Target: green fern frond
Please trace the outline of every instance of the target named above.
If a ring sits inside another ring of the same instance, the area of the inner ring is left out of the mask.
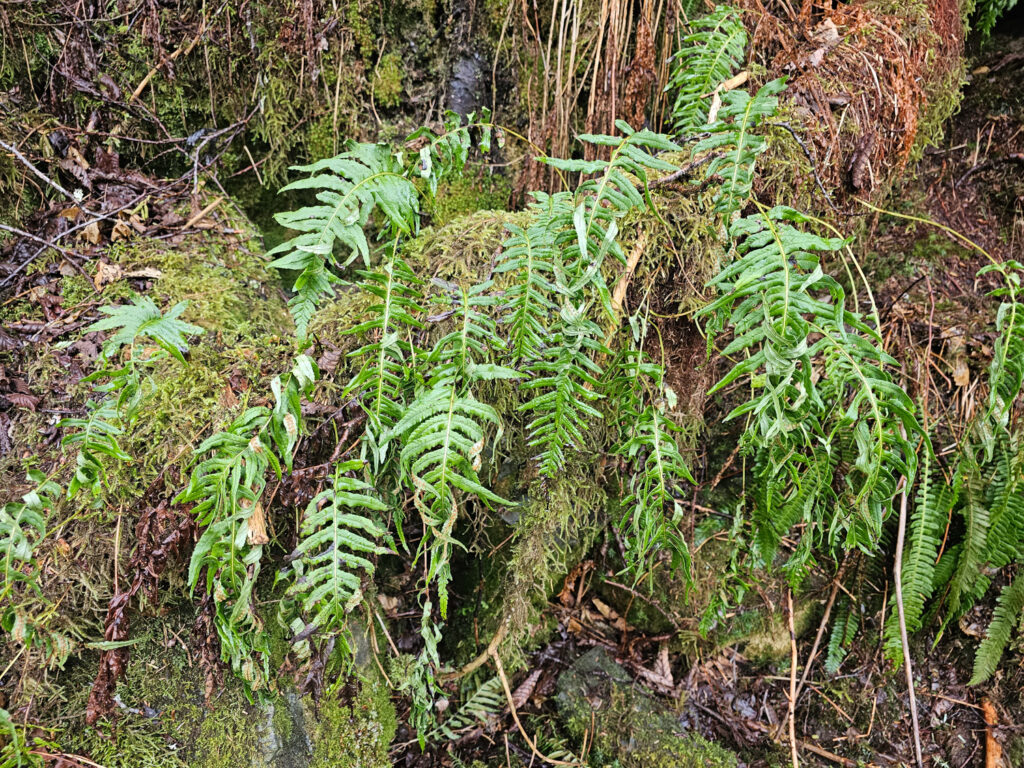
[[[478,117],[473,111],[464,118],[452,110],[446,111],[441,134],[436,134],[424,125],[406,139],[407,146],[425,138],[428,142],[419,149],[418,156],[419,161],[418,174],[427,181],[431,195],[436,195],[439,182],[449,176],[460,173],[468,161],[469,151],[475,143],[483,154],[490,152],[492,135],[496,135],[499,149],[504,146],[503,132],[491,123],[491,110],[483,107]]]
[[[1005,284],[990,294],[1007,298],[999,306],[996,317],[996,327],[997,335],[993,357],[989,370],[989,415],[998,425],[1005,427],[1009,420],[1009,412],[1024,386],[1024,304],[1019,299],[1022,293],[1021,278],[1024,273],[1024,264],[1012,260],[998,264],[988,265],[977,272],[979,276],[995,272],[1001,273]]]
[[[293,286],[295,296],[289,301],[299,337],[304,337],[309,322],[323,298],[334,296],[332,284],[339,280],[330,269],[348,265],[359,257],[368,268],[370,263],[370,248],[364,231],[374,210],[381,210],[393,235],[413,233],[418,225],[419,197],[416,187],[406,175],[406,169],[388,144],[351,144],[344,153],[307,166],[298,166],[293,170],[313,174],[288,185],[280,191],[315,190],[318,204],[277,214],[276,219],[281,225],[301,233],[270,250],[267,256],[278,255],[269,265],[277,269],[300,270]],[[346,250],[340,257],[334,252],[337,245]]]
[[[1018,0],[979,0],[974,7],[975,16],[973,26],[983,39],[988,38],[994,28],[997,21],[1016,6]]]
[[[204,329],[179,319],[188,306],[187,300],[177,303],[164,314],[148,296],[134,298],[132,304],[100,307],[100,311],[109,316],[90,325],[85,331],[90,332],[118,329],[116,333],[104,342],[102,349],[103,360],[109,360],[124,346],[133,344],[137,338],[149,338],[181,362],[185,362],[183,354],[188,348],[186,336],[204,334]]]
[[[628,214],[650,203],[647,183],[648,171],[671,172],[678,170],[676,166],[656,156],[654,152],[677,151],[682,150],[665,135],[646,130],[635,131],[622,121],[616,121],[616,127],[624,137],[584,134],[577,137],[583,142],[611,148],[609,160],[590,160],[543,158],[543,162],[565,172],[588,175],[572,196],[552,196],[545,201],[550,208],[550,225],[555,233],[555,244],[562,255],[554,261],[555,286],[562,295],[578,303],[585,288],[592,290],[609,316],[614,314],[603,270],[604,261],[609,255],[622,264],[627,263],[618,240],[618,222]]]
[[[983,639],[977,650],[970,685],[977,685],[988,679],[995,671],[1009,641],[1011,633],[1020,622],[1024,606],[1024,574],[1017,576],[1010,584],[1003,589],[999,596],[994,614]]]
[[[371,577],[375,565],[367,556],[388,553],[387,549],[377,544],[387,533],[370,515],[386,511],[388,507],[374,496],[372,485],[347,474],[363,469],[363,461],[356,460],[337,465],[331,487],[314,497],[307,506],[301,523],[299,544],[289,558],[292,562],[289,576],[293,581],[287,595],[300,599],[303,614],[308,617],[303,634],[316,630],[344,631],[347,614],[362,601],[361,571]]]
[[[191,556],[187,579],[190,589],[195,590],[204,572],[203,588],[213,595],[216,605],[215,625],[221,640],[222,658],[256,690],[267,683],[268,641],[252,605],[252,591],[259,573],[263,546],[268,542],[261,500],[269,470],[280,478],[282,464],[289,468],[302,425],[301,400],[319,373],[310,359],[301,354],[284,382],[278,377],[270,383],[276,402],[273,409],[263,406],[248,408],[225,429],[207,438],[194,452],[199,461],[193,469],[187,489],[177,496],[174,503],[191,503],[202,532]],[[262,661],[262,668],[256,666],[255,655]]]
[[[461,395],[452,383],[441,381],[419,394],[393,429],[393,434],[401,439],[400,463],[404,477],[408,477],[414,490],[414,502],[430,532],[427,584],[437,579],[442,617],[447,615],[447,585],[450,580],[450,549],[459,545],[452,534],[458,514],[457,493],[461,491],[486,503],[511,504],[481,484],[477,475],[485,445],[485,423],[498,424],[498,416],[494,409],[468,395]]]
[[[827,675],[832,676],[838,673],[840,667],[847,654],[849,648],[855,638],[859,624],[856,613],[848,597],[842,596],[837,603],[836,610],[831,629],[824,667]]]
[[[62,439],[62,447],[78,446],[75,473],[68,485],[68,497],[72,498],[83,488],[88,489],[94,498],[99,498],[107,482],[107,473],[102,456],[122,462],[130,461],[131,457],[121,448],[118,438],[123,434],[116,402],[110,399],[87,403],[88,414],[86,418],[65,418],[59,423],[62,427],[75,430]]]
[[[719,5],[711,14],[691,20],[690,31],[681,41],[680,48],[673,56],[670,75],[665,90],[676,94],[672,110],[673,129],[676,134],[685,136],[694,133],[706,125],[710,107],[709,99],[722,82],[730,78],[743,62],[747,41],[747,33],[737,10]]]
[[[463,704],[427,736],[428,741],[438,741],[442,739],[455,740],[463,732],[471,728],[491,721],[503,712],[506,705],[503,687],[500,677],[493,677],[481,683]]]
[[[779,471],[797,490],[781,493],[782,507],[768,513],[772,521],[794,521],[797,514],[826,523],[829,544],[850,548],[869,547],[878,540],[901,476],[912,480],[916,469],[916,438],[921,435],[909,396],[890,379],[884,367],[895,362],[882,351],[876,333],[846,308],[843,288],[823,271],[819,254],[837,251],[846,241],[836,238],[824,238],[793,225],[807,222],[807,218],[790,208],[780,207],[735,221],[730,228],[738,256],[710,282],[722,295],[700,312],[732,327],[735,337],[722,353],[725,357],[744,355],[711,390],[712,394],[740,378],[750,378],[751,396],[727,417],[748,416],[746,437],[757,450],[773,452],[760,481],[770,483]],[[830,458],[825,453],[803,468],[798,464],[810,461],[825,444],[838,448],[847,442],[857,458],[843,477],[849,493],[841,505],[827,503],[816,494],[800,496],[799,485],[820,489],[831,488]],[[816,512],[792,508],[784,514],[785,498],[814,505]],[[811,471],[817,465],[824,473]]]
[[[626,548],[627,567],[638,579],[651,564],[654,556],[659,550],[671,553],[673,569],[680,568],[687,582],[690,578],[690,552],[680,530],[684,513],[680,501],[683,481],[695,483],[680,453],[675,435],[682,431],[664,412],[670,400],[674,402],[675,394],[663,386],[663,372],[660,366],[636,362],[637,353],[625,362],[626,375],[639,385],[639,376],[646,372],[654,373],[652,384],[656,388],[655,401],[643,407],[642,393],[624,399],[632,404],[624,410],[621,417],[627,424],[628,439],[616,451],[631,463],[630,493],[623,499],[624,514],[619,522]]]
[[[508,341],[513,363],[535,359],[547,339],[549,320],[557,311],[557,305],[551,297],[555,295],[555,234],[550,217],[537,214],[525,229],[509,223],[505,226],[511,235],[504,241],[495,269],[496,275],[514,271],[518,278],[506,292],[505,319]]]
[[[527,427],[529,432],[528,445],[539,450],[535,458],[542,475],[552,479],[565,464],[567,450],[582,447],[586,442],[585,435],[589,421],[601,419],[601,413],[592,405],[602,397],[597,390],[602,370],[593,357],[608,353],[602,342],[600,328],[586,317],[585,307],[565,306],[560,313],[560,323],[554,328],[549,347],[543,351],[542,356],[526,368],[529,377],[522,385],[523,390],[540,392],[521,406],[521,410],[533,417]]]
[[[403,413],[409,381],[410,369],[409,362],[419,353],[411,338],[413,332],[422,328],[421,283],[402,259],[393,255],[375,271],[360,272],[362,289],[378,299],[366,310],[370,318],[350,329],[348,333],[368,337],[367,343],[350,353],[349,357],[363,360],[363,364],[346,388],[346,397],[357,396],[367,414],[368,425],[363,439],[376,469],[380,469],[386,458],[386,435]]]
[[[34,584],[35,572],[34,550],[46,532],[46,517],[61,489],[38,470],[30,470],[26,478],[36,486],[24,496],[21,502],[11,502],[0,506],[0,556],[3,566],[3,582],[0,586],[0,602],[8,601],[16,583],[23,582]]]
[[[724,94],[716,122],[706,129],[711,134],[693,146],[693,155],[711,153],[715,155],[707,166],[706,179],[720,178],[721,182],[714,197],[714,210],[726,216],[740,209],[751,194],[757,158],[767,150],[767,140],[755,132],[765,119],[774,115],[778,106],[778,95],[785,87],[785,79],[781,78],[765,84],[752,96],[743,90],[733,90]]]
[[[932,595],[936,585],[936,565],[943,536],[960,491],[960,473],[955,474],[953,485],[948,484],[930,451],[927,447],[922,456],[917,493],[911,518],[901,573],[905,623],[908,632],[913,633],[921,628],[925,614],[925,603]],[[902,662],[902,641],[894,596],[885,628],[886,651],[890,658],[897,663]]]

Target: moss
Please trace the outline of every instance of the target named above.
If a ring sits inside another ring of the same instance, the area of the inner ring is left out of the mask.
[[[396,107],[401,103],[404,92],[404,74],[401,57],[396,53],[386,53],[381,58],[375,70],[373,81],[373,91],[375,102],[379,105],[390,108]]]
[[[309,768],[384,768],[392,764],[388,756],[388,748],[397,730],[397,716],[386,685],[375,675],[361,683],[358,692],[349,704],[333,699],[321,701],[318,721],[314,733],[314,749]]]
[[[615,663],[602,648],[596,648],[583,656],[559,678],[557,700],[560,716],[570,736],[581,743],[586,737],[592,740],[591,765],[604,765],[616,761],[624,768],[736,768],[736,755],[694,733],[679,733],[678,717],[635,684],[626,671]]]
[[[445,224],[424,229],[419,236],[406,245],[405,254],[407,260],[417,274],[423,278],[438,277],[446,280],[475,282],[484,278],[490,270],[494,255],[505,237],[505,223],[525,224],[529,215],[524,213],[512,213],[500,210],[479,210],[472,213],[455,217]]]
[[[511,191],[511,185],[506,177],[482,172],[475,177],[465,176],[445,182],[439,186],[437,194],[428,201],[427,210],[435,226],[442,226],[462,216],[485,210],[502,210],[507,207]]]

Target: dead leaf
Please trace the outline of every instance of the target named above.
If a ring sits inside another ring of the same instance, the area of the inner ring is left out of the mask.
[[[131,237],[133,231],[130,225],[122,220],[117,220],[113,226],[111,234],[111,241],[115,242],[119,240],[126,240]]]
[[[69,145],[67,152],[68,157],[72,159],[78,166],[84,170],[90,170],[90,165],[88,162],[74,146]]]
[[[259,546],[269,543],[269,538],[266,527],[266,517],[261,503],[257,501],[253,512],[248,521],[248,543],[252,546]]]
[[[123,273],[125,278],[145,278],[158,279],[163,277],[162,271],[154,267],[145,267]]]
[[[717,121],[717,114],[721,107],[722,103],[719,91],[717,89],[712,95],[712,103],[709,112],[707,122],[709,125]]]
[[[98,222],[92,221],[79,232],[79,239],[90,243],[97,246],[101,240],[101,235]]]
[[[219,401],[221,406],[227,409],[232,409],[238,405],[238,400],[230,386],[225,386],[224,391],[223,389]]]
[[[123,270],[119,265],[100,262],[97,265],[97,271],[94,280],[95,289],[100,290],[105,285],[116,282],[123,278]]]
[[[17,392],[12,392],[4,395],[5,398],[17,407],[24,408],[36,413],[40,398],[34,395]]]

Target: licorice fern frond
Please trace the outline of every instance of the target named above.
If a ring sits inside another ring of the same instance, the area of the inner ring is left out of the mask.
[[[241,674],[254,691],[267,683],[266,638],[252,604],[252,591],[259,573],[263,546],[268,542],[265,513],[260,502],[270,469],[280,478],[282,465],[289,469],[302,424],[301,401],[318,375],[310,359],[301,354],[284,381],[278,376],[270,384],[276,400],[274,408],[258,406],[247,409],[228,426],[205,440],[195,451],[198,462],[192,472],[188,487],[175,499],[175,503],[191,503],[202,532],[190,559],[187,581],[192,591],[202,584],[216,602],[215,624],[221,640],[222,658]],[[262,670],[253,662],[253,650],[262,652]]]
[[[549,217],[537,214],[526,228],[521,228],[512,223],[505,224],[510,236],[504,241],[495,269],[495,275],[513,271],[518,277],[505,293],[506,303],[503,307],[509,347],[513,363],[536,358],[547,339],[550,317],[557,312],[557,305],[552,298],[555,294],[555,232]]]
[[[614,450],[628,460],[631,472],[628,495],[622,501],[623,515],[618,524],[624,535],[627,569],[638,578],[649,568],[657,552],[664,551],[671,555],[673,569],[681,569],[687,584],[690,578],[690,552],[680,530],[684,513],[680,501],[683,481],[695,483],[679,450],[676,435],[682,431],[665,413],[675,402],[675,392],[664,386],[662,366],[643,362],[641,353],[633,351],[619,364],[621,377],[632,393],[613,383],[608,394],[625,403],[618,419],[623,423],[626,440]],[[654,401],[645,404],[645,379],[649,377]]]
[[[909,398],[884,370],[895,362],[883,352],[876,334],[860,318],[846,309],[843,287],[823,272],[819,254],[836,251],[846,243],[842,239],[821,237],[794,225],[807,223],[806,216],[782,206],[734,221],[730,228],[738,257],[710,282],[722,295],[700,312],[732,327],[735,337],[721,354],[743,356],[713,389],[712,393],[745,376],[752,384],[752,395],[727,417],[748,416],[745,438],[758,450],[772,452],[764,481],[781,473],[795,479],[794,456],[800,455],[825,470],[828,455],[816,456],[817,446],[850,444],[856,456],[851,470],[843,474],[849,492],[841,505],[829,505],[814,496],[804,498],[818,509],[806,519],[827,523],[829,544],[868,548],[877,541],[901,475],[912,481],[916,467],[916,439],[921,433]],[[794,519],[798,510],[777,510],[781,520]],[[811,487],[827,488],[832,484],[814,481]],[[831,468],[816,477],[830,480]]]
[[[610,256],[622,264],[627,263],[618,240],[618,222],[628,214],[650,203],[647,185],[648,171],[673,172],[677,167],[652,153],[681,150],[667,136],[647,130],[635,131],[622,121],[616,121],[616,126],[624,135],[620,137],[586,134],[578,136],[581,141],[610,148],[610,159],[591,160],[543,158],[544,162],[564,172],[587,175],[571,197],[553,196],[548,199],[551,209],[550,225],[555,233],[555,243],[561,254],[554,263],[555,283],[560,294],[578,302],[586,289],[593,291],[610,317],[614,314],[610,295],[602,269],[606,257]]]
[[[715,122],[706,129],[710,135],[700,140],[693,148],[694,155],[711,153],[715,155],[706,167],[707,179],[717,178],[721,180],[714,197],[714,210],[726,216],[742,208],[751,193],[757,158],[767,150],[767,140],[755,132],[765,119],[774,115],[778,106],[778,94],[785,88],[785,78],[771,81],[760,88],[753,96],[741,89],[730,91],[722,95],[722,104]]]
[[[976,654],[972,676],[969,684],[976,685],[985,681],[994,673],[1009,641],[1011,633],[1020,622],[1024,607],[1024,574],[1020,574],[1002,590],[998,598],[994,614]]]
[[[987,266],[978,271],[979,276],[993,272],[1000,272],[1005,284],[990,294],[1006,298],[997,309],[996,322],[997,337],[992,361],[989,370],[989,416],[1000,426],[1005,428],[1008,423],[1011,408],[1024,386],[1024,303],[1020,300],[1022,293],[1021,278],[1024,273],[1024,265],[1014,260]]]
[[[449,111],[442,134],[436,135],[424,127],[406,140],[413,143],[427,140],[419,151],[419,164],[406,164],[405,153],[387,144],[349,143],[346,152],[293,170],[311,175],[283,187],[280,191],[315,190],[317,204],[277,214],[277,222],[299,234],[267,252],[278,257],[269,265],[275,268],[300,271],[293,286],[295,295],[289,302],[299,338],[303,338],[321,300],[335,295],[333,285],[340,280],[332,270],[347,266],[360,257],[365,267],[370,268],[370,248],[366,232],[375,211],[380,211],[382,236],[390,239],[414,234],[419,228],[420,193],[413,179],[417,176],[426,179],[433,194],[442,176],[462,169],[467,159],[472,137],[475,133],[484,152],[489,150],[492,126],[470,115],[468,124],[463,125],[459,116]],[[343,254],[335,254],[336,246],[344,250]]]
[[[136,339],[150,339],[180,361],[185,362],[183,353],[187,351],[186,335],[198,335],[204,333],[204,329],[179,319],[188,306],[187,300],[177,303],[164,314],[148,296],[136,297],[131,304],[100,307],[100,311],[109,316],[90,325],[85,332],[93,332],[117,329],[116,333],[105,341],[102,348],[102,360],[110,360],[123,346],[135,344]]]
[[[436,134],[424,125],[406,139],[406,145],[413,145],[424,139],[428,140],[418,150],[419,165],[418,173],[428,184],[431,195],[435,195],[440,181],[449,176],[459,173],[466,165],[471,147],[476,144],[482,153],[490,153],[492,136],[496,137],[499,149],[504,145],[503,131],[491,123],[491,110],[483,107],[478,118],[475,112],[469,113],[464,120],[456,111],[446,111],[441,134]]]
[[[482,465],[487,428],[499,425],[498,414],[492,407],[475,399],[471,390],[474,382],[499,378],[517,378],[519,373],[486,361],[497,342],[492,320],[480,310],[496,303],[487,293],[487,283],[470,290],[459,288],[446,299],[454,305],[449,318],[454,319],[454,328],[438,340],[426,361],[433,366],[430,376],[390,432],[389,439],[398,438],[401,445],[399,460],[402,478],[411,485],[414,503],[429,531],[421,546],[428,560],[427,587],[436,579],[441,617],[446,619],[452,546],[460,546],[454,536],[460,497],[465,494],[486,504],[510,504],[482,484],[477,474]]]
[[[346,389],[346,397],[358,397],[367,415],[367,427],[364,434],[364,445],[375,470],[380,470],[387,457],[386,435],[402,415],[410,386],[411,362],[423,350],[418,350],[412,338],[413,332],[422,328],[421,283],[404,260],[395,254],[393,245],[384,263],[376,270],[360,272],[362,290],[376,297],[377,301],[367,309],[368,319],[350,329],[347,333],[367,337],[367,343],[350,353],[351,358],[364,361]]]
[[[338,632],[346,639],[346,617],[362,600],[362,579],[373,574],[375,565],[369,557],[390,551],[378,544],[386,535],[386,529],[374,518],[389,508],[375,496],[371,485],[349,474],[363,469],[363,461],[357,460],[336,465],[331,486],[314,497],[307,506],[301,523],[299,543],[289,557],[291,566],[287,576],[293,582],[288,589],[288,597],[298,598],[307,623],[299,636],[305,637],[315,631]]]
[[[601,340],[602,332],[586,315],[586,308],[567,305],[561,310],[559,323],[554,327],[549,345],[539,358],[525,368],[529,377],[522,385],[522,389],[538,393],[521,406],[521,410],[533,418],[528,425],[528,445],[539,451],[535,458],[541,475],[554,478],[566,462],[566,450],[582,448],[586,443],[587,424],[592,420],[601,420],[601,414],[593,404],[601,398],[598,380],[603,371],[594,357],[608,353]]]
[[[93,391],[104,398],[86,403],[87,414],[85,418],[64,418],[57,426],[73,430],[62,439],[62,447],[77,446],[75,473],[68,486],[68,498],[74,498],[83,487],[89,490],[94,501],[99,502],[107,477],[104,458],[126,463],[132,459],[120,447],[119,439],[134,423],[145,394],[147,379],[143,377],[143,370],[169,354],[183,364],[188,347],[186,336],[202,334],[204,330],[179,319],[187,307],[188,302],[178,302],[164,314],[149,297],[139,297],[130,304],[102,307],[101,311],[108,316],[88,326],[86,332],[117,331],[103,343],[99,369],[81,380],[93,384]],[[119,368],[112,368],[108,365],[124,347],[146,339],[156,343],[160,349],[132,350],[125,364]]]
[[[89,489],[93,498],[100,498],[107,483],[107,471],[103,461],[104,456],[119,462],[129,462],[132,458],[121,448],[119,439],[123,434],[119,412],[115,400],[105,399],[97,402],[89,401],[86,406],[88,412],[86,418],[66,418],[61,420],[60,426],[74,430],[62,439],[62,447],[78,446],[75,473],[68,485],[68,498],[75,497],[81,488]]]
[[[34,554],[35,548],[46,532],[47,513],[53,508],[55,500],[61,493],[61,488],[37,470],[30,470],[26,478],[36,486],[22,497],[21,502],[10,502],[0,506],[0,556],[2,560],[3,580],[0,584],[0,604],[8,604],[17,583],[24,583],[35,589],[35,579],[38,574]]]
[[[276,219],[281,225],[301,233],[270,250],[267,254],[279,256],[269,265],[275,268],[301,271],[293,286],[296,295],[289,302],[300,338],[305,335],[308,324],[321,300],[334,295],[332,284],[338,280],[330,268],[347,265],[359,257],[368,268],[370,263],[370,250],[365,231],[374,210],[380,210],[386,218],[388,227],[394,235],[412,233],[418,225],[419,195],[414,183],[407,176],[407,170],[388,144],[353,144],[342,154],[293,170],[313,174],[286,186],[280,191],[315,190],[318,204],[276,214]],[[335,253],[336,244],[348,251],[339,258]]]
[[[713,13],[693,20],[690,25],[691,31],[682,39],[680,49],[674,54],[666,90],[676,94],[672,110],[673,131],[678,135],[690,135],[706,125],[710,107],[708,100],[720,85],[732,76],[742,63],[747,43],[747,34],[738,10],[718,5]]]

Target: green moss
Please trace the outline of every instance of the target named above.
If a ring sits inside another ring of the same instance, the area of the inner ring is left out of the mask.
[[[356,695],[349,704],[326,698],[320,702],[319,718],[315,727],[314,752],[308,768],[385,768],[391,765],[387,750],[397,730],[397,716],[385,683],[374,674],[370,679],[362,682]]]
[[[396,107],[401,103],[404,92],[404,74],[401,57],[395,53],[386,53],[381,58],[375,70],[373,82],[373,91],[375,102],[379,105],[390,108]]]
[[[485,210],[502,210],[507,207],[511,191],[511,185],[506,177],[485,173],[481,173],[474,177],[464,176],[443,183],[439,186],[437,194],[427,202],[427,210],[435,226],[442,226],[462,216]]]

